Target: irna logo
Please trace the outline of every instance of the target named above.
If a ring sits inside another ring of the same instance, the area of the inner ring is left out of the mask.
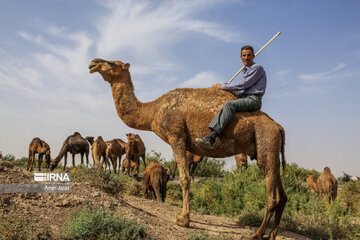
[[[71,181],[71,177],[70,173],[34,173],[34,179],[35,181],[44,182],[69,182]]]

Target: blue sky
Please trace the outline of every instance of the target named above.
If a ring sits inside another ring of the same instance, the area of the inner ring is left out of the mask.
[[[360,144],[360,110],[359,106],[360,72],[360,32],[359,1],[306,1],[285,0],[281,1],[219,1],[215,0],[199,1],[93,1],[77,0],[49,1],[43,0],[29,1],[21,0],[15,1],[5,0],[0,2],[0,115],[0,150],[7,154],[13,154],[17,157],[27,156],[28,146],[33,137],[39,137],[49,143],[52,149],[52,158],[57,155],[65,138],[77,130],[84,136],[103,136],[106,141],[116,137],[126,140],[125,133],[132,132],[140,134],[149,150],[161,152],[169,161],[172,157],[171,148],[153,133],[134,130],[126,127],[116,114],[109,86],[98,74],[89,75],[87,66],[92,59],[99,58],[129,62],[136,95],[142,102],[150,101],[175,88],[182,87],[201,88],[228,81],[241,66],[240,49],[242,45],[252,45],[257,51],[280,30],[281,35],[254,60],[265,68],[268,78],[267,92],[263,99],[263,110],[283,126],[286,131],[286,154],[288,162],[310,169],[321,171],[327,165],[337,177],[345,173],[360,176],[360,160],[356,149]],[[232,157],[225,160],[230,167],[235,162]]]

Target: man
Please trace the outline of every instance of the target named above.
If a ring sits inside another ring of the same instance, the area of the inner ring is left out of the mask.
[[[195,141],[201,145],[207,147],[212,147],[216,141],[216,137],[221,133],[236,112],[248,112],[260,110],[262,103],[262,97],[265,93],[267,80],[265,72],[262,66],[253,62],[255,56],[252,46],[243,46],[241,49],[241,59],[244,65],[243,76],[239,82],[231,84],[216,84],[211,87],[224,90],[231,91],[240,98],[225,103],[223,107],[213,119],[209,126],[211,134],[202,138],[196,138]]]

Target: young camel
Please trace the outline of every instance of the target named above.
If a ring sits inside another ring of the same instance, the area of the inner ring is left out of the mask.
[[[198,155],[219,158],[233,156],[240,153],[244,153],[257,161],[259,167],[265,176],[268,198],[267,209],[262,223],[252,239],[263,239],[266,229],[273,214],[275,213],[274,226],[270,233],[269,239],[275,239],[277,234],[281,218],[287,199],[282,184],[280,174],[280,153],[282,158],[283,168],[285,164],[284,153],[285,133],[283,128],[266,114],[260,111],[236,113],[219,137],[213,148],[205,148],[199,145],[194,141],[195,137],[208,135],[210,131],[207,126],[226,101],[237,99],[231,92],[213,88],[193,89],[175,89],[165,94],[152,102],[142,103],[136,98],[129,70],[130,64],[119,61],[108,61],[100,59],[94,59],[89,65],[90,73],[99,72],[105,81],[110,83],[115,106],[119,117],[130,127],[141,130],[152,131],[171,146],[173,152],[178,165],[183,196],[183,207],[181,212],[176,215],[176,225],[190,227],[190,198],[189,194],[190,184],[189,164],[186,158],[186,149]]]
[[[327,200],[329,204],[330,203],[336,199],[337,195],[337,190],[338,184],[336,179],[332,174],[329,168],[325,167],[323,172],[320,175],[316,183],[312,175],[307,176],[307,181],[310,187],[316,192],[320,199],[324,196],[327,196]]]
[[[247,157],[245,154],[242,153],[240,154],[235,155],[235,159],[237,168],[243,167],[248,168],[248,164]]]
[[[49,145],[44,141],[37,137],[33,139],[29,145],[29,153],[27,170],[29,171],[33,171],[33,166],[35,159],[35,154],[38,154],[38,170],[41,171],[41,166],[43,157],[45,154],[46,162],[46,170],[49,170],[50,163],[51,159],[50,155],[51,153]]]

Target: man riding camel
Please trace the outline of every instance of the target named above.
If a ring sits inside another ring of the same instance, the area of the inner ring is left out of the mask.
[[[195,141],[201,145],[207,147],[212,147],[216,140],[216,138],[223,130],[230,121],[236,112],[250,112],[260,110],[262,103],[262,97],[265,93],[267,80],[265,71],[262,66],[253,62],[255,55],[252,46],[243,46],[241,49],[241,59],[244,65],[243,74],[242,78],[237,83],[229,84],[216,84],[211,87],[233,92],[238,98],[238,99],[226,102],[222,108],[213,119],[210,124],[209,127],[212,132],[209,135],[202,138],[196,138]]]

